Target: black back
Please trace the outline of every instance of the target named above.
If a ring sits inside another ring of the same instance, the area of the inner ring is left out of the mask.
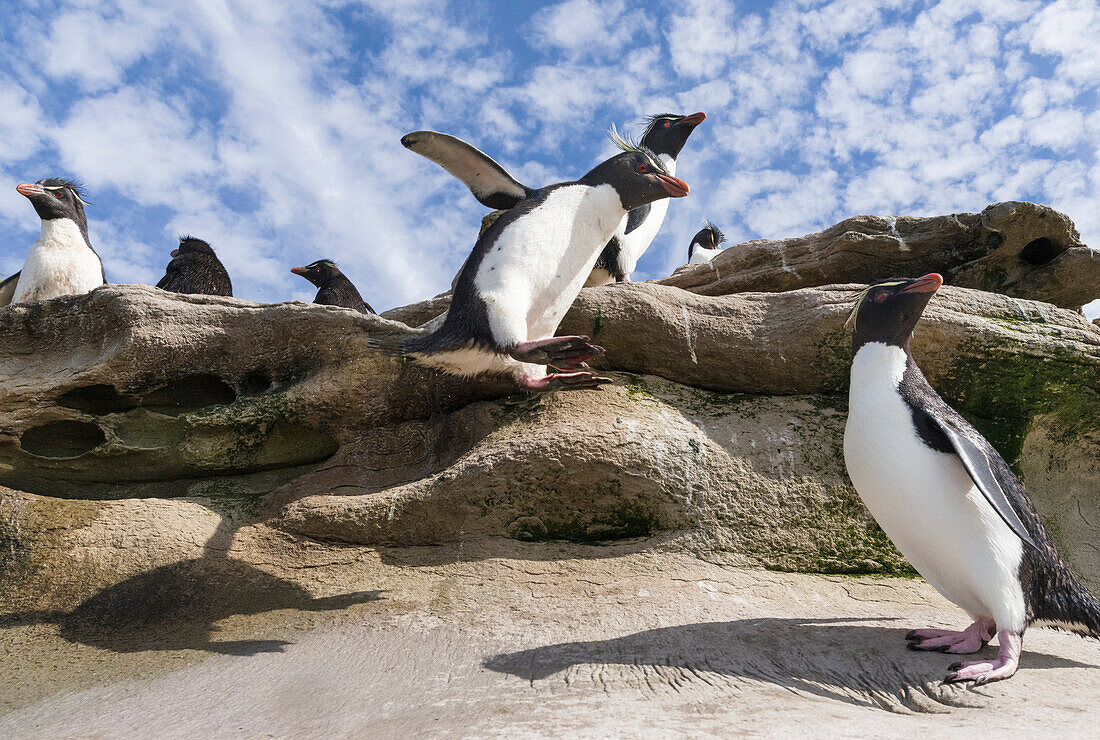
[[[189,236],[182,236],[176,254],[167,266],[165,275],[157,284],[157,288],[176,293],[226,296],[232,296],[232,285],[228,273],[208,243],[203,240]]]
[[[313,262],[304,268],[294,268],[295,273],[305,278],[319,288],[314,303],[324,305],[330,305],[347,308],[363,313],[375,313],[372,307],[366,303],[355,286],[342,272],[332,260],[322,259]]]

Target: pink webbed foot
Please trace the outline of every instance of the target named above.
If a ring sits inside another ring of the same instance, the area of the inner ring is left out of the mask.
[[[559,369],[572,370],[581,368],[585,361],[604,352],[603,348],[589,343],[589,338],[585,336],[564,336],[519,343],[509,351],[510,356],[521,362],[540,365],[549,365]]]
[[[908,649],[912,650],[929,651],[958,654],[967,654],[977,652],[991,640],[995,626],[991,620],[982,619],[975,622],[962,631],[927,629],[911,630],[905,637]]]
[[[1000,646],[997,661],[972,661],[958,662],[949,666],[949,672],[944,679],[945,683],[972,681],[977,685],[1010,678],[1017,671],[1022,645],[1022,636],[1004,629],[997,634]]]
[[[591,372],[575,372],[571,373],[553,373],[540,378],[523,378],[518,381],[527,390],[539,392],[547,392],[557,390],[567,390],[598,389],[603,385],[612,383],[614,379],[595,375]]]

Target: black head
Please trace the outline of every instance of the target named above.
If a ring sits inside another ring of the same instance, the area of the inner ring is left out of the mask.
[[[341,272],[333,261],[328,259],[320,259],[306,266],[292,267],[291,272],[305,278],[319,288],[334,278],[343,274]]]
[[[179,237],[179,246],[170,253],[173,258],[182,255],[205,255],[214,256],[215,253],[211,246],[205,241],[188,235],[183,235]]]
[[[580,180],[588,185],[610,184],[618,193],[624,208],[628,211],[666,197],[684,197],[690,190],[687,184],[669,174],[654,152],[645,147],[626,142],[612,126],[611,135],[612,141],[623,151],[600,164]]]
[[[704,227],[694,236],[690,245],[688,257],[691,258],[695,249],[699,248],[711,250],[716,249],[725,241],[725,235],[711,222],[704,220]]]
[[[873,341],[908,349],[911,333],[932,296],[944,282],[938,273],[931,273],[918,278],[892,278],[874,283],[860,293],[847,323],[854,322],[852,350],[854,355],[863,345]]]
[[[71,219],[79,225],[82,231],[86,231],[86,218],[84,212],[84,190],[79,183],[59,178],[46,178],[34,183],[21,183],[16,188],[18,192],[28,198],[42,220]]]
[[[658,154],[667,154],[675,160],[693,131],[706,117],[703,112],[699,112],[686,116],[674,114],[661,114],[650,117],[640,143]]]

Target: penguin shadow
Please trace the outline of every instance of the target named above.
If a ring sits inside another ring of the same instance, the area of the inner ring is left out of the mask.
[[[482,661],[485,668],[530,682],[545,681],[557,675],[569,685],[585,685],[583,673],[591,671],[605,687],[618,679],[624,689],[664,682],[671,693],[693,685],[700,692],[726,688],[736,693],[746,683],[766,683],[800,694],[899,713],[945,713],[953,707],[979,707],[975,700],[984,696],[967,686],[942,684],[948,665],[956,660],[996,656],[996,648],[987,646],[976,657],[906,651],[904,637],[910,626],[895,618],[861,619],[758,618],[726,622],[698,623],[648,630],[609,640],[562,643],[492,656]],[[1021,673],[1039,669],[1092,667],[1083,663],[1042,653],[1024,652]],[[891,622],[889,626],[870,625],[866,622]]]
[[[360,591],[318,599],[296,583],[271,575],[247,563],[226,556],[237,526],[224,519],[206,544],[204,556],[154,568],[101,590],[69,611],[14,612],[0,615],[0,628],[34,624],[56,624],[65,640],[119,653],[191,649],[236,656],[247,656],[268,652],[282,652],[288,641],[273,639],[217,640],[215,622],[236,615],[253,615],[275,610],[332,611],[382,599],[383,590]]]

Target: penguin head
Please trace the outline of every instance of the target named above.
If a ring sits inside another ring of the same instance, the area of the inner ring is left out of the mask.
[[[305,278],[317,287],[321,287],[330,280],[342,274],[334,262],[328,259],[320,259],[304,267],[300,266],[291,268],[291,272]]]
[[[181,256],[200,255],[215,256],[215,253],[211,246],[204,240],[187,235],[181,235],[179,238],[179,246],[170,253],[173,258]]]
[[[938,273],[931,273],[918,278],[892,278],[873,283],[860,293],[847,323],[854,322],[852,350],[854,355],[865,343],[876,342],[907,348],[912,331],[932,296],[944,282]]]
[[[666,197],[683,197],[689,193],[689,187],[685,182],[670,175],[654,152],[643,146],[631,143],[622,138],[612,125],[611,139],[623,151],[600,164],[580,181],[590,185],[610,184],[619,196],[624,209],[628,211]]]
[[[641,140],[641,144],[659,155],[666,154],[675,160],[693,131],[706,117],[705,113],[698,112],[687,116],[667,113],[651,116]]]
[[[83,206],[85,205],[83,187],[78,183],[60,178],[46,178],[34,183],[20,183],[15,190],[28,198],[42,220],[71,219],[79,225],[82,230],[86,230],[86,219]]]
[[[711,250],[718,249],[720,244],[725,241],[725,236],[716,226],[705,219],[703,228],[694,236],[689,248],[688,258],[690,259],[696,248]]]

